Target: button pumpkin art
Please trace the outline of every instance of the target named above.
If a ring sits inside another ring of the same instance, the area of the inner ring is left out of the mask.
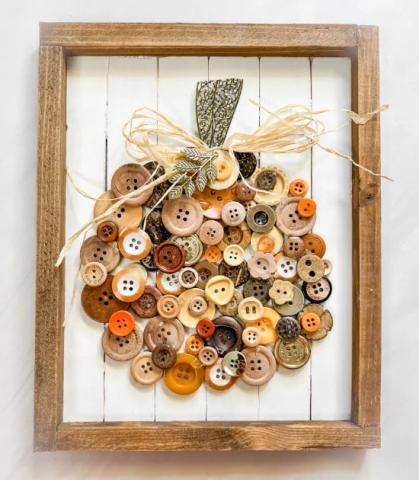
[[[158,155],[122,165],[113,173],[110,189],[99,197],[94,208],[94,234],[85,239],[81,248],[82,309],[90,319],[106,325],[101,341],[104,353],[114,360],[128,362],[133,381],[146,386],[161,381],[167,389],[180,395],[191,394],[204,385],[219,392],[235,387],[237,380],[252,386],[267,384],[281,368],[292,369],[302,368],[310,359],[312,342],[324,339],[333,326],[332,314],[324,305],[332,293],[331,273],[333,264],[327,258],[326,242],[316,230],[316,216],[321,214],[310,194],[310,185],[305,178],[290,178],[280,166],[259,166],[256,152],[234,151],[234,146],[223,147],[240,94],[243,81],[236,79],[198,82],[196,108],[200,142],[179,150],[169,163],[160,162]]]

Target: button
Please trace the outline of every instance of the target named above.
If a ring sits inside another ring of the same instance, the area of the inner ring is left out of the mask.
[[[197,323],[196,328],[197,334],[201,337],[205,339],[210,337],[214,334],[215,330],[215,326],[211,320],[207,319],[202,319]]]
[[[245,220],[246,216],[246,210],[242,204],[234,201],[225,204],[221,212],[221,217],[224,223],[229,226],[238,226]]]
[[[217,174],[216,179],[222,181],[223,181],[229,178],[232,173],[233,168],[232,167],[231,162],[229,162],[226,158],[226,156],[221,153],[214,161],[213,163],[217,170]]]
[[[199,261],[202,255],[203,251],[203,246],[197,234],[192,235],[183,237],[178,237],[174,236],[171,240],[173,241],[183,248],[186,256],[185,261],[185,266],[189,266],[193,265]]]
[[[213,302],[218,305],[225,305],[230,301],[233,296],[234,292],[234,285],[232,281],[226,277],[221,275],[216,276],[211,278],[207,283],[205,289],[205,294],[207,298]]]
[[[219,274],[225,276],[230,279],[233,283],[236,288],[242,285],[249,279],[250,275],[248,269],[247,263],[244,260],[239,266],[231,266],[227,264],[224,260],[219,266]]]
[[[293,299],[294,293],[294,288],[291,282],[280,280],[275,280],[272,286],[269,291],[269,296],[276,304],[281,305]]]
[[[305,243],[303,239],[299,237],[293,236],[289,236],[284,244],[284,251],[285,255],[291,258],[298,258],[302,256],[305,252]]]
[[[157,301],[163,296],[157,288],[146,285],[143,294],[134,302],[131,305],[131,307],[137,315],[141,318],[150,318],[156,316],[158,312],[157,309]]]
[[[107,216],[104,220],[108,220],[114,222],[120,231],[126,228],[138,227],[142,219],[143,213],[143,208],[139,206],[128,205],[125,203],[118,207],[115,211]],[[94,208],[94,219],[101,215],[113,205],[116,201],[114,194],[110,191],[106,191],[97,199]]]
[[[301,179],[295,179],[290,183],[289,190],[289,194],[292,196],[300,197],[304,197],[307,193],[309,188],[307,183],[305,180]]]
[[[265,280],[250,278],[245,284],[243,290],[243,296],[248,297],[252,296],[257,298],[265,305],[269,300],[269,290],[272,284],[272,280]]]
[[[312,254],[307,254],[300,258],[297,264],[297,272],[299,276],[303,281],[308,282],[316,282],[321,279],[324,275],[324,264],[322,259]]]
[[[277,265],[274,258],[272,254],[260,252],[256,252],[248,261],[248,266],[250,274],[253,278],[263,279],[265,280],[271,277],[272,274],[276,271]]]
[[[312,230],[316,220],[315,214],[308,218],[302,217],[297,210],[299,199],[299,197],[289,197],[281,204],[276,208],[276,226],[285,234],[289,236],[302,236]]]
[[[112,284],[113,276],[109,274],[103,285],[96,287],[84,286],[81,296],[81,300],[82,306],[86,314],[95,321],[103,323],[107,322],[111,315],[117,311],[128,308],[128,304],[117,299],[112,291]]]
[[[331,273],[333,269],[333,265],[331,261],[327,259],[323,259],[323,261],[325,269],[324,275],[327,276]]]
[[[304,199],[300,199],[297,205],[297,209],[298,213],[301,217],[308,218],[312,217],[316,212],[316,203],[313,199],[307,198],[302,198]]]
[[[149,236],[153,244],[157,245],[161,243],[170,238],[171,234],[164,226],[161,216],[161,210],[155,209],[147,214],[147,220],[145,226],[145,231]]]
[[[162,344],[168,344],[178,351],[182,345],[184,337],[184,329],[181,323],[176,319],[167,320],[161,317],[154,317],[147,322],[144,331],[144,341],[150,351],[153,351],[156,346]]]
[[[238,314],[241,319],[246,322],[251,321],[255,321],[263,316],[263,304],[257,298],[253,297],[243,298],[238,307]]]
[[[265,170],[256,176],[256,187],[259,189],[267,190],[268,191],[272,191],[276,185],[277,181],[276,175],[274,171],[266,170]]]
[[[112,286],[112,290],[115,296],[121,301],[129,303],[133,302],[143,295],[145,288],[145,283],[141,274],[137,268],[128,267],[122,270],[121,270],[113,277]]]
[[[215,330],[214,334],[206,340],[207,345],[214,347],[217,351],[218,355],[221,357],[230,351],[235,350],[240,350],[242,345],[242,341],[241,339],[244,326],[242,322],[232,317],[223,316],[214,320]]]
[[[97,230],[97,235],[100,240],[105,242],[109,242],[114,241],[117,239],[118,235],[118,229],[117,225],[113,222],[111,221],[103,221],[98,225]]]
[[[205,368],[205,381],[207,385],[211,388],[215,390],[221,391],[226,390],[232,387],[236,381],[238,377],[234,377],[229,375],[225,371],[222,363],[222,359],[218,359],[213,365]]]
[[[196,391],[202,383],[204,378],[204,370],[200,362],[196,358],[195,356],[185,353],[178,353],[175,365],[165,371],[164,378],[166,385],[172,392],[183,395],[190,394]]]
[[[181,307],[178,318],[184,326],[191,328],[195,328],[200,319],[206,318],[212,320],[215,315],[215,307],[214,302],[206,298],[203,290],[196,288],[192,288],[184,292],[178,297]]]
[[[277,262],[277,266],[276,270],[278,277],[282,279],[291,281],[291,282],[295,280],[297,275],[297,262],[295,259],[285,256],[280,253],[275,258]]]
[[[159,245],[154,247],[154,261],[158,268],[162,271],[166,273],[173,273],[179,271],[183,266],[185,262],[185,252],[183,248],[175,242],[170,241],[166,241]]]
[[[304,235],[303,239],[304,245],[306,250],[313,254],[317,255],[319,257],[323,257],[326,251],[326,244],[322,237],[316,234],[311,233]]]
[[[300,321],[301,325],[304,330],[305,331],[311,333],[318,331],[321,323],[320,318],[316,313],[309,312],[303,314]]]
[[[202,338],[200,336],[196,335],[191,335],[187,337],[185,345],[185,352],[193,355],[197,356],[202,348],[204,347],[204,342]]]
[[[215,220],[206,220],[201,226],[199,230],[199,237],[201,241],[205,244],[210,245],[215,245],[219,243],[223,239],[224,231],[223,227],[220,223]]]
[[[163,318],[168,319],[176,318],[180,311],[181,306],[178,298],[173,295],[163,295],[158,299],[157,304],[157,311]]]
[[[257,169],[253,174],[251,178],[252,183],[257,186],[259,182],[269,188],[265,189],[261,187],[264,191],[262,192],[256,192],[255,201],[259,204],[263,204],[272,206],[278,204],[287,194],[289,186],[288,176],[283,171],[278,168],[270,166],[271,167],[262,167]]]
[[[153,272],[158,271],[157,267],[154,262],[154,248],[152,248],[149,253],[146,257],[140,260],[140,264],[147,270]]]
[[[260,344],[261,339],[261,335],[258,328],[254,326],[249,326],[251,327],[246,327],[243,331],[242,338],[243,344],[249,347],[255,347]]]
[[[121,254],[125,257],[132,260],[138,260],[142,259],[146,257],[150,251],[152,246],[150,238],[146,232],[138,228],[128,228],[121,232],[119,237],[118,244]]]
[[[81,275],[83,280],[85,284],[92,287],[96,287],[102,285],[106,280],[107,276],[107,272],[105,267],[102,263],[96,262],[89,262],[81,267]]]
[[[198,273],[198,279],[197,288],[204,289],[206,284],[211,276],[214,276],[218,274],[218,269],[216,264],[211,263],[206,260],[204,260],[193,266]]]
[[[245,348],[242,352],[246,359],[246,366],[242,375],[241,374],[241,379],[246,383],[253,386],[258,386],[266,384],[273,376],[276,370],[276,365],[275,358],[269,348],[260,345],[254,348]]]
[[[163,370],[167,369],[171,367],[175,364],[176,360],[176,352],[173,347],[167,344],[160,344],[155,347],[151,355],[152,361],[157,367]]]
[[[224,229],[224,233],[223,240],[217,246],[223,251],[229,245],[239,245],[244,251],[250,243],[251,239],[251,232],[245,221],[241,225],[237,226],[226,226]]]
[[[150,385],[155,383],[162,378],[163,374],[163,370],[153,363],[152,356],[151,352],[142,352],[132,360],[130,370],[132,378],[138,383],[146,385]]]
[[[106,328],[102,337],[102,347],[105,354],[114,360],[119,361],[124,361],[129,360],[136,356],[140,351],[143,345],[143,337],[141,331],[136,327],[129,335],[125,336],[114,335],[109,328]]]
[[[224,261],[229,265],[232,266],[237,266],[241,264],[244,260],[245,258],[245,253],[243,249],[238,245],[229,245],[224,249],[223,254]]]
[[[268,307],[264,307],[263,314],[262,318],[251,322],[247,322],[246,326],[253,327],[257,328],[260,334],[260,339],[259,343],[262,345],[266,345],[272,343],[276,340],[277,336],[275,329],[276,324],[280,317],[276,311]]]
[[[309,300],[314,303],[320,303],[324,302],[331,296],[332,290],[332,284],[328,278],[323,277],[319,280],[315,282],[311,283],[303,283],[302,289],[305,297]]]
[[[193,198],[182,197],[177,199],[172,199],[165,202],[162,211],[162,220],[165,227],[168,231],[174,235],[181,236],[186,236],[190,235],[198,230],[203,220],[203,212],[199,202]]]
[[[152,194],[148,200],[144,205],[144,206],[149,208],[153,208],[156,204],[167,191],[170,187],[171,183],[167,180],[155,186],[154,186]],[[160,167],[157,162],[147,162],[144,166],[153,177],[155,179],[164,175],[165,171],[164,167],[160,165]]]
[[[247,179],[252,175],[255,170],[257,166],[257,160],[255,154],[252,152],[234,152],[234,156],[235,156],[237,160],[239,165],[239,169],[242,176]]]
[[[305,330],[302,331],[302,335],[307,339],[315,341],[320,340],[327,336],[328,332],[333,328],[333,319],[331,314],[329,310],[325,310],[323,306],[319,304],[310,304],[305,306],[303,310],[299,313],[298,317],[300,321],[304,315],[308,314],[317,315],[320,319],[320,325],[319,329],[313,332],[309,332]]]
[[[207,367],[212,365],[217,361],[218,357],[217,351],[212,347],[208,346],[204,346],[200,351],[198,355],[198,359],[201,361],[202,365]]]
[[[213,219],[221,219],[221,211],[225,203],[226,203],[234,199],[234,187],[222,190],[217,190],[207,187],[201,192],[196,189],[193,195],[200,203],[205,217]]]
[[[247,222],[250,229],[255,232],[262,233],[268,232],[272,229],[275,224],[275,214],[271,207],[267,205],[260,204],[256,204],[249,209],[247,213]]]
[[[228,375],[233,376],[240,376],[243,372],[246,366],[246,357],[241,352],[237,351],[232,351],[227,353],[223,359],[222,363],[224,370]]]
[[[115,197],[120,197],[139,189],[149,180],[150,174],[144,166],[134,163],[129,163],[123,165],[116,170],[111,179],[111,188]],[[149,199],[153,192],[152,187],[139,194],[125,200],[125,205],[142,205]]]
[[[246,202],[254,199],[256,192],[249,187],[245,182],[242,181],[238,181],[236,185],[235,190],[235,194],[238,201],[242,202]]]
[[[164,294],[178,295],[183,291],[183,287],[179,284],[179,272],[169,273],[158,271],[156,274],[156,283],[157,287],[163,295]]]
[[[238,306],[240,302],[243,298],[243,296],[240,290],[235,289],[233,295],[232,299],[226,304],[221,306],[218,306],[218,309],[222,315],[230,316],[234,316],[237,315],[238,311]]]
[[[112,314],[109,320],[108,327],[110,331],[113,335],[118,336],[124,337],[129,335],[133,331],[135,327],[135,320],[132,314],[125,310],[121,310]]]
[[[302,291],[298,287],[294,285],[294,291],[292,300],[288,301],[282,305],[278,305],[273,302],[273,307],[280,315],[289,316],[295,315],[303,309],[304,305],[304,297]]]
[[[276,327],[276,331],[279,336],[283,339],[289,341],[295,340],[300,334],[301,330],[299,322],[295,318],[291,317],[283,317],[278,320]]]
[[[208,261],[212,263],[217,263],[221,260],[222,256],[222,253],[218,246],[208,246],[204,254],[204,258]]]
[[[287,341],[281,338],[278,339],[274,347],[274,354],[277,361],[283,367],[290,369],[295,369],[300,368],[306,364],[310,357],[311,351],[309,342],[304,337],[300,336],[292,341]]]
[[[93,236],[86,239],[81,246],[80,254],[81,264],[84,265],[91,262],[99,262],[106,268],[107,272],[111,271],[119,264],[120,256],[116,242],[102,242],[97,236]]]
[[[199,278],[196,270],[190,267],[185,267],[180,270],[179,275],[179,282],[183,288],[192,288],[196,286]]]
[[[229,152],[221,150],[218,151],[218,156],[213,162],[213,163],[217,170],[217,176],[215,181],[209,184],[209,188],[216,190],[221,190],[226,189],[232,186],[236,181],[239,175],[239,166],[238,162],[234,159],[230,157]]]
[[[281,249],[283,244],[283,237],[280,231],[274,226],[269,232],[261,233],[253,232],[251,238],[251,245],[254,251],[260,251],[266,253],[270,253],[274,254],[278,253]]]

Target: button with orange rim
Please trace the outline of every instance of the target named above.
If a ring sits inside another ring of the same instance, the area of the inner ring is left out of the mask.
[[[222,252],[218,246],[209,246],[205,251],[203,258],[212,263],[217,263],[221,260],[222,256]]]
[[[125,310],[121,310],[112,314],[109,320],[108,325],[109,329],[113,335],[124,337],[129,335],[133,331],[135,327],[135,320],[132,314]]]
[[[185,345],[185,352],[196,356],[205,345],[203,340],[200,336],[196,335],[192,335],[187,337]]]
[[[310,312],[306,312],[302,317],[300,321],[301,323],[302,328],[307,332],[311,333],[315,332],[320,329],[321,322],[320,318],[316,313]]]
[[[152,244],[150,238],[146,232],[138,228],[125,228],[121,233],[119,237],[118,243],[119,249],[122,255],[127,258],[133,260],[140,260],[146,257],[149,253],[151,249]]]
[[[163,295],[158,299],[157,304],[157,310],[160,315],[164,318],[169,319],[177,317],[180,311],[181,305],[179,300],[176,296],[172,295]]]
[[[112,284],[112,291],[119,300],[126,302],[133,302],[143,295],[145,288],[145,282],[140,272],[137,268],[128,267],[122,270],[121,270],[113,277]]]
[[[294,179],[290,184],[289,188],[289,192],[291,196],[303,197],[307,194],[308,190],[308,185],[306,181],[302,179]]]
[[[313,254],[317,255],[319,257],[323,257],[326,251],[326,244],[323,238],[316,234],[310,233],[303,236],[304,245],[306,250]]]
[[[196,327],[196,331],[198,335],[202,338],[208,338],[212,336],[214,334],[215,330],[215,326],[211,320],[207,319],[202,319],[197,323]]]
[[[238,201],[242,202],[246,202],[254,199],[256,192],[251,188],[244,182],[243,181],[239,181],[236,185],[235,190],[235,194]]]
[[[301,217],[308,218],[313,217],[313,216],[316,212],[316,203],[313,199],[307,198],[302,198],[304,199],[300,199],[297,205],[297,210]]]
[[[179,295],[183,291],[183,287],[180,285],[179,278],[179,272],[169,273],[158,271],[156,274],[156,285],[162,294],[167,295],[165,294],[174,295]]]
[[[111,181],[111,189],[115,196],[118,197],[137,191],[149,180],[150,174],[145,167],[136,163],[129,163],[121,166],[114,172]],[[137,195],[131,196],[124,201],[128,205],[142,205],[149,199],[154,190],[150,188]]]
[[[177,394],[184,395],[190,394],[196,391],[202,383],[204,378],[204,370],[199,360],[193,355],[186,353],[178,353],[175,365],[165,371],[164,378],[166,386],[173,392]]]
[[[232,387],[236,381],[238,377],[234,377],[229,375],[225,371],[222,363],[222,359],[219,358],[213,365],[205,368],[205,381],[208,386],[213,389],[220,391],[226,390]]]

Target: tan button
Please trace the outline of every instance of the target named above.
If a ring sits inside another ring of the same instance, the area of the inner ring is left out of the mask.
[[[297,262],[295,259],[285,256],[280,253],[275,258],[277,262],[277,266],[276,270],[278,277],[284,280],[294,281],[296,279],[297,271]]]
[[[166,273],[159,271],[156,274],[156,285],[160,292],[165,295],[168,294],[175,295],[179,295],[183,291],[183,287],[180,285],[179,278],[179,272],[170,273]]]
[[[248,261],[248,265],[250,274],[253,278],[268,279],[276,271],[277,265],[274,258],[272,254],[260,252],[256,252]]]
[[[261,339],[261,335],[258,328],[253,326],[249,327],[247,327],[243,330],[242,339],[244,344],[249,347],[255,347],[260,344]]]
[[[235,194],[238,201],[243,202],[247,202],[253,200],[255,196],[256,192],[251,188],[244,182],[243,181],[239,181],[236,185],[235,190]]]
[[[218,152],[218,156],[213,162],[217,170],[217,175],[216,180],[209,185],[210,188],[216,190],[221,190],[226,189],[232,186],[236,181],[239,175],[239,166],[236,160],[230,157],[229,152],[220,150]]]
[[[116,224],[120,232],[121,231],[126,228],[138,227],[142,219],[143,214],[143,210],[141,206],[135,206],[124,204],[120,206],[103,220],[111,221]],[[116,202],[114,194],[110,191],[106,191],[97,199],[94,208],[94,218],[95,218],[102,214]]]
[[[316,255],[308,254],[301,257],[297,264],[297,272],[299,276],[303,281],[308,282],[316,282],[321,279],[324,275],[324,264],[321,258],[317,257]]]
[[[207,298],[206,298],[203,290],[196,288],[192,288],[184,292],[178,297],[181,307],[178,317],[184,326],[191,328],[195,328],[200,319],[205,318],[211,320],[215,317],[215,307],[214,302]]]
[[[183,248],[186,256],[185,261],[185,266],[189,266],[193,265],[199,261],[202,255],[203,251],[203,246],[197,234],[193,234],[189,236],[180,237],[174,236],[170,239]]]
[[[219,311],[223,315],[231,316],[235,316],[238,312],[238,306],[240,302],[243,298],[243,296],[240,290],[235,289],[233,295],[231,299],[227,304],[218,306]]]
[[[299,237],[293,236],[289,236],[291,237],[288,237],[284,244],[284,251],[285,255],[291,258],[298,258],[302,256],[305,252],[305,245],[303,239]]]
[[[276,340],[277,334],[275,330],[275,326],[280,317],[278,313],[274,310],[268,307],[264,307],[263,312],[263,316],[259,319],[251,322],[247,322],[246,327],[256,327],[260,334],[260,345],[266,345],[272,343]]]
[[[205,244],[210,245],[215,245],[219,243],[222,239],[224,234],[223,226],[215,220],[206,220],[201,226],[199,230],[199,237],[201,241]]]
[[[190,235],[198,230],[203,220],[203,212],[199,202],[193,198],[180,197],[182,198],[168,200],[164,205],[162,211],[162,220],[165,227],[168,231],[174,235],[181,236],[186,236]]]
[[[123,165],[116,170],[112,177],[111,186],[112,191],[115,197],[120,197],[137,190],[146,183],[150,176],[150,174],[144,166],[134,163],[130,163]],[[124,203],[127,205],[142,205],[149,199],[153,192],[152,187],[143,192],[127,199]]]
[[[117,239],[118,235],[118,229],[117,225],[113,222],[111,221],[103,221],[98,225],[97,230],[97,235],[100,240],[105,242],[109,242],[114,241]]]
[[[130,369],[132,377],[138,383],[146,385],[150,385],[155,383],[162,378],[163,374],[163,370],[156,366],[152,360],[152,354],[149,352],[142,352],[136,357],[132,360]]]
[[[249,228],[254,232],[261,233],[265,233],[271,231],[275,224],[275,213],[270,206],[261,204],[257,204],[248,209],[246,218]]]
[[[242,352],[246,359],[246,366],[240,378],[246,383],[253,386],[265,385],[273,376],[276,370],[276,365],[275,358],[269,348],[260,345],[254,348],[245,348]]]
[[[218,354],[215,348],[209,346],[205,346],[199,351],[198,358],[201,362],[203,366],[210,366],[214,364],[217,360],[218,358]]]
[[[300,197],[290,197],[277,207],[276,214],[277,219],[276,224],[279,229],[285,234],[289,236],[302,236],[312,230],[316,220],[316,214],[308,218],[304,218],[298,213],[297,208]]]
[[[85,284],[92,287],[96,287],[102,285],[106,280],[107,276],[107,272],[105,267],[102,263],[96,262],[89,262],[82,266],[81,271],[81,275],[83,280]]]
[[[274,347],[274,354],[277,361],[283,367],[290,369],[295,369],[300,368],[306,364],[310,358],[311,350],[309,342],[304,337],[300,336],[292,341],[286,341],[281,338],[278,339]]]
[[[149,236],[146,232],[138,228],[127,228],[121,232],[118,242],[119,249],[122,255],[126,258],[133,260],[140,260],[146,257],[149,253],[151,249],[152,244]]]
[[[275,177],[275,184],[271,190],[262,192],[256,192],[255,201],[260,204],[270,205],[270,206],[278,204],[286,195],[288,191],[289,185],[288,177],[283,171],[278,168],[274,167],[261,167],[256,170],[251,177],[251,181],[254,185],[258,185],[258,177],[263,174],[264,176],[268,172],[274,173]]]
[[[150,319],[146,325],[144,331],[144,341],[150,351],[153,351],[156,346],[162,344],[168,344],[178,351],[182,345],[184,337],[184,329],[181,323],[176,319],[167,320],[161,317],[155,317]]]
[[[291,282],[280,280],[275,280],[272,286],[269,291],[269,296],[276,304],[281,305],[292,300],[294,295],[294,287]]]
[[[303,316],[307,314],[313,314],[317,315],[320,319],[320,325],[319,329],[313,332],[310,332],[303,330],[302,333],[307,339],[315,341],[320,340],[327,336],[328,332],[333,328],[333,319],[331,314],[329,310],[325,310],[323,306],[318,304],[310,304],[305,306],[303,310],[298,314],[298,318],[301,322]]]
[[[292,300],[286,302],[282,305],[277,305],[274,301],[273,305],[276,311],[281,315],[286,316],[290,316],[295,315],[303,309],[304,305],[304,297],[302,291],[298,287],[294,285],[293,292],[293,296]]]
[[[226,203],[223,208],[221,213],[221,217],[224,223],[229,226],[238,226],[245,220],[246,216],[246,211],[243,205],[237,202],[234,201]]]
[[[208,386],[213,389],[220,391],[226,390],[232,387],[236,381],[238,377],[234,377],[227,374],[224,369],[221,358],[219,358],[213,365],[205,368],[205,381]]]
[[[226,226],[224,229],[224,233],[223,240],[217,245],[222,251],[229,245],[238,245],[245,250],[250,243],[251,239],[251,232],[245,221],[241,225],[233,227],[231,226]]]
[[[115,296],[120,300],[129,303],[136,301],[144,292],[145,288],[145,282],[137,268],[128,267],[118,272],[113,278],[112,285],[112,290]]]
[[[278,253],[281,249],[283,244],[283,237],[280,231],[274,226],[269,232],[261,233],[253,232],[251,238],[251,245],[254,251],[260,251],[264,253],[270,253],[274,254]]]
[[[157,302],[162,296],[160,292],[157,288],[146,285],[143,294],[136,301],[131,304],[131,307],[140,318],[150,318],[156,316],[158,312],[157,309]]]
[[[180,311],[181,306],[178,297],[171,295],[162,295],[157,302],[157,310],[160,316],[166,319],[171,319],[177,317]]]
[[[198,316],[202,314],[202,312],[205,312],[208,306],[206,299],[202,295],[198,295],[191,298],[188,307],[189,312],[194,316]]]
[[[185,352],[197,356],[199,353],[204,347],[204,342],[200,336],[196,335],[191,335],[186,338],[185,348]]]
[[[231,351],[226,354],[223,359],[222,363],[224,370],[228,375],[235,376],[240,376],[243,372],[246,366],[246,358],[242,352],[238,351]]]
[[[218,268],[216,264],[208,262],[207,260],[203,260],[195,265],[194,267],[198,274],[198,282],[197,287],[203,290],[210,277],[217,275],[218,272]]]
[[[243,249],[238,245],[229,245],[224,249],[223,256],[224,260],[228,265],[233,266],[237,266],[241,264],[245,259],[245,253]]]
[[[238,310],[238,314],[241,319],[246,322],[253,321],[257,320],[263,316],[263,306],[260,300],[259,300],[254,297],[249,297],[244,299],[239,303]]]
[[[198,282],[199,277],[198,276],[198,272],[194,269],[190,267],[185,267],[180,270],[179,275],[179,282],[183,288],[192,288],[196,286]]]
[[[116,361],[124,361],[129,360],[137,355],[141,350],[143,343],[143,337],[141,331],[136,327],[128,336],[116,336],[110,332],[109,328],[106,328],[102,337],[102,347],[106,355]]]
[[[218,305],[225,305],[230,301],[233,296],[234,292],[234,285],[232,281],[226,277],[221,275],[217,275],[209,280],[205,288],[205,294],[207,298],[213,302]]]
[[[116,242],[104,242],[99,240],[97,236],[93,236],[86,239],[81,246],[80,257],[82,265],[92,262],[99,262],[106,268],[107,272],[111,271],[119,264],[120,256]]]
[[[303,237],[304,244],[307,251],[318,256],[319,257],[323,257],[326,251],[326,244],[323,238],[317,234],[309,233]]]

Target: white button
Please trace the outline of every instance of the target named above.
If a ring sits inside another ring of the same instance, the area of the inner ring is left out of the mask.
[[[210,379],[213,384],[219,387],[224,387],[231,383],[232,377],[232,376],[226,373],[222,364],[222,363],[217,361],[217,363],[211,367],[209,374]]]
[[[277,272],[281,278],[287,280],[292,279],[296,276],[297,272],[297,261],[289,257],[281,256],[277,263]]]
[[[224,260],[228,265],[233,266],[237,266],[241,264],[244,260],[245,254],[243,248],[238,245],[229,245],[224,249],[223,256]]]
[[[151,241],[147,233],[140,229],[130,228],[122,232],[119,239],[119,246],[121,253],[123,256],[134,260],[138,260],[146,257],[151,249]]]

